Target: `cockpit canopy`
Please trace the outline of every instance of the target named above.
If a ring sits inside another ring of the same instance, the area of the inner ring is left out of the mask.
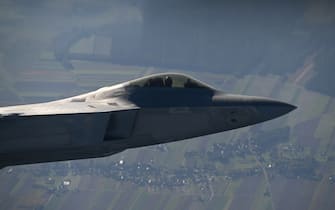
[[[176,73],[174,74],[161,74],[153,75],[131,81],[128,86],[130,87],[147,88],[157,87],[174,88],[197,88],[208,89],[212,89],[212,88],[205,84],[192,78],[182,74],[178,74]]]

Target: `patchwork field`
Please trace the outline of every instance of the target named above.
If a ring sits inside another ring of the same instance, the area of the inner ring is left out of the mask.
[[[53,66],[53,61],[43,61],[30,70],[9,79],[7,83],[1,83],[0,104],[5,105],[9,103],[16,104],[51,100],[78,94],[104,86],[131,79],[154,72],[177,71],[192,75],[228,92],[243,94],[268,96],[292,103],[298,106],[297,110],[284,117],[252,127],[164,145],[129,150],[107,158],[11,167],[0,170],[0,209],[149,209],[250,209],[332,209],[335,204],[334,193],[335,165],[334,142],[335,131],[334,98],[310,91],[279,76],[269,75],[249,75],[241,77],[210,73],[191,72],[180,70],[111,65],[104,63],[84,62],[78,61],[74,62],[75,69],[71,71],[55,71],[44,66]],[[240,149],[247,142],[247,136],[253,136],[260,132],[271,132],[284,127],[289,127],[288,138],[268,146],[263,152],[253,153]],[[227,159],[210,159],[209,154],[215,154],[214,145],[216,144],[230,148],[231,154]],[[121,160],[124,168],[118,168]],[[312,159],[311,166],[307,161]]]

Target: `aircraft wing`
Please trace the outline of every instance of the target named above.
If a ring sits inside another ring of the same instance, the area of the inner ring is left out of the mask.
[[[37,116],[54,115],[75,114],[102,113],[118,111],[139,109],[140,108],[132,104],[121,104],[113,102],[112,103],[106,102],[97,102],[91,101],[93,102],[53,102],[25,105],[12,106],[0,108],[0,118],[6,117],[25,116]]]
[[[27,105],[23,105],[0,108],[0,126],[1,130],[0,135],[0,168],[11,165],[79,159],[86,158],[102,157],[120,152],[126,149],[121,145],[117,145],[110,148],[101,147],[105,138],[115,138],[123,135],[127,135],[123,129],[132,129],[131,124],[127,125],[136,115],[138,107],[131,104],[111,103],[99,101],[100,102],[78,102],[56,101],[46,103]],[[110,118],[114,124],[116,119],[121,126],[116,127],[115,130],[109,131],[108,128]]]

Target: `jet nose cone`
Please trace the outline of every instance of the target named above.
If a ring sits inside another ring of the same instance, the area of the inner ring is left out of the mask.
[[[279,103],[278,106],[279,106],[283,109],[284,113],[285,114],[290,112],[296,109],[297,107],[291,104],[286,103],[282,102],[277,102]]]
[[[296,106],[269,98],[253,96],[249,96],[230,94],[218,94],[213,97],[214,104],[221,106],[232,106],[249,108],[254,111],[252,111],[252,121],[254,121],[250,123],[255,123],[264,121],[272,119],[283,115],[288,113],[297,108]]]
[[[269,120],[286,114],[292,111],[298,107],[295,106],[284,102],[268,99],[260,99],[259,101],[255,103],[255,107],[259,116],[261,119],[261,121]]]

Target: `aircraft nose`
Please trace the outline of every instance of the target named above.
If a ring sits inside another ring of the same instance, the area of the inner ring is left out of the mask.
[[[249,96],[229,94],[220,94],[213,97],[213,102],[215,105],[224,106],[243,107],[250,108],[254,113],[255,121],[260,122],[272,119],[281,116],[290,112],[297,108],[296,106],[269,98],[254,96]]]
[[[260,121],[263,121],[272,119],[286,114],[292,111],[298,107],[295,106],[284,102],[268,99],[259,99],[259,104],[258,106],[256,101],[255,105],[256,103],[256,109],[258,116],[259,114]]]

